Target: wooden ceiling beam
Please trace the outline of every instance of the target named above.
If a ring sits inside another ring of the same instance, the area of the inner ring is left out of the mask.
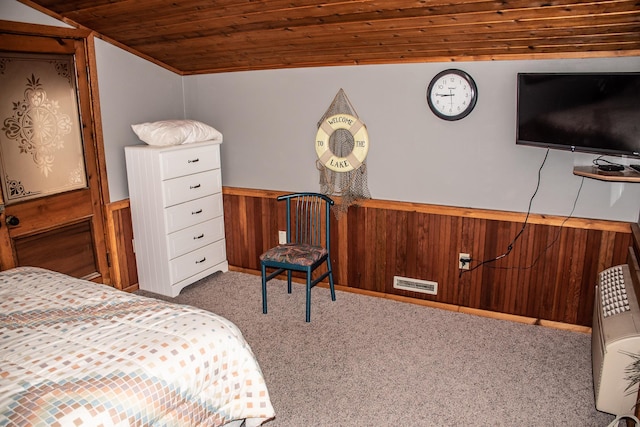
[[[211,70],[221,71],[225,69],[219,65],[224,63],[227,71],[236,71],[236,69],[266,69],[273,68],[273,64],[278,64],[278,68],[294,67],[296,63],[303,66],[325,66],[329,64],[348,65],[378,64],[387,63],[391,57],[396,63],[442,61],[467,61],[479,58],[500,59],[500,53],[508,52],[509,58],[563,57],[572,52],[575,57],[603,56],[605,55],[585,55],[589,53],[596,54],[600,52],[631,52],[635,50],[636,56],[640,51],[640,42],[629,35],[621,35],[620,37],[603,40],[598,38],[577,44],[575,39],[555,40],[553,44],[544,44],[544,40],[535,45],[514,42],[507,44],[482,44],[472,47],[453,47],[445,44],[415,45],[409,49],[395,50],[386,46],[370,51],[365,58],[358,52],[341,50],[335,51],[325,51],[320,55],[314,54],[312,50],[293,51],[289,54],[276,56],[267,54],[220,56],[220,64],[193,64],[193,71],[205,69],[209,66]],[[185,72],[191,72],[185,64]]]
[[[640,49],[631,50],[627,44],[615,45],[593,46],[587,49],[576,49],[574,45],[556,49],[525,49],[504,51],[504,49],[486,50],[460,54],[448,51],[436,52],[430,52],[430,56],[417,56],[405,55],[393,58],[393,64],[424,63],[432,62],[449,63],[476,61],[522,60],[551,59],[562,59],[573,58],[577,59],[634,56],[640,56]],[[202,67],[192,70],[187,69],[183,71],[183,75],[211,74],[229,72],[294,68],[338,66],[371,65],[381,65],[390,63],[389,58],[382,55],[363,59],[339,57],[318,57],[315,61],[284,57],[278,58],[277,65],[273,62],[254,59],[250,61],[232,63],[228,62],[218,64],[208,69]]]
[[[310,0],[271,0],[265,1],[219,0],[18,0],[66,22],[95,32],[105,39],[180,74],[317,66],[443,61],[548,58],[638,55],[640,36],[640,0],[327,0],[319,2]]]
[[[307,51],[318,52],[321,48],[323,52],[350,50],[359,52],[360,56],[364,57],[377,49],[393,49],[397,51],[410,50],[417,46],[434,46],[439,45],[448,46],[452,48],[475,49],[482,45],[505,46],[515,42],[525,45],[534,46],[543,43],[548,45],[570,39],[577,45],[593,42],[596,38],[601,41],[626,39],[640,41],[637,37],[640,26],[636,25],[629,27],[615,27],[605,30],[598,28],[586,28],[579,35],[570,30],[560,31],[530,30],[497,32],[475,32],[475,39],[471,40],[465,35],[450,36],[445,34],[437,35],[407,35],[400,37],[384,37],[373,43],[369,40],[354,40],[343,44],[335,43],[330,45],[321,41],[310,43],[290,41],[284,45],[279,45],[277,50],[272,46],[261,45],[240,50],[233,46],[225,45],[220,46],[214,45],[207,46],[204,51],[215,53],[219,60],[225,55],[230,58],[234,56],[252,56],[268,54],[275,57],[274,53],[284,49],[288,54],[301,53]],[[192,57],[189,52],[169,54],[176,60],[187,60]]]
[[[588,39],[578,39],[571,37],[549,39],[541,38],[532,43],[532,39],[512,39],[498,40],[489,42],[481,40],[474,44],[453,44],[445,42],[414,43],[401,47],[390,45],[382,45],[369,49],[367,55],[363,56],[358,49],[327,49],[322,52],[322,56],[333,57],[344,55],[351,56],[361,61],[376,57],[381,53],[386,54],[388,58],[399,58],[418,55],[425,58],[432,52],[439,52],[443,51],[456,52],[455,55],[465,54],[474,55],[485,49],[503,49],[509,51],[514,48],[525,49],[529,52],[538,51],[536,52],[550,51],[554,49],[562,50],[567,46],[573,46],[578,50],[593,50],[593,46],[602,46],[623,45],[632,49],[640,49],[640,42],[630,34],[620,34],[615,37],[609,37],[605,38],[596,36]],[[281,54],[275,55],[268,50],[249,52],[218,52],[217,56],[221,62],[230,62],[236,59],[259,59],[263,61],[277,61],[283,58]],[[309,55],[319,56],[313,49],[291,48],[287,56],[296,56],[302,58]],[[196,60],[191,66],[197,68],[199,64]],[[203,63],[208,62],[207,58]]]
[[[445,26],[382,27],[369,28],[367,33],[363,33],[360,27],[343,27],[330,32],[316,28],[297,31],[267,31],[233,34],[226,36],[207,37],[167,41],[159,40],[155,42],[131,46],[147,52],[157,52],[164,51],[178,54],[186,49],[208,49],[213,46],[220,49],[250,49],[255,46],[263,45],[272,49],[276,46],[288,46],[299,43],[319,45],[323,44],[344,45],[355,43],[372,46],[390,38],[417,37],[458,37],[465,36],[474,41],[478,33],[483,34],[488,32],[498,34],[516,31],[548,31],[551,35],[552,31],[569,32],[579,35],[586,31],[588,35],[593,28],[612,28],[616,26],[636,28],[640,25],[640,10],[633,14],[613,15],[605,17],[587,16],[577,18],[553,19],[542,22],[536,21],[479,22],[462,27],[457,31],[452,31]]]
[[[498,40],[489,40],[479,39],[473,42],[460,43],[445,41],[432,41],[416,42],[399,47],[392,45],[379,45],[368,48],[367,55],[363,56],[359,49],[345,49],[337,47],[324,49],[321,56],[332,57],[346,56],[363,58],[375,57],[382,53],[389,56],[400,57],[409,55],[426,57],[432,52],[457,52],[461,54],[471,55],[475,52],[480,52],[485,49],[505,49],[550,50],[556,47],[561,50],[567,46],[573,46],[577,49],[602,45],[623,44],[627,45],[632,44],[634,49],[640,49],[640,42],[633,33],[623,33],[604,37],[597,35],[587,38],[578,38],[570,36],[549,38],[543,37],[537,39],[517,38]],[[263,48],[241,53],[230,51],[218,53],[219,60],[223,62],[230,61],[234,58],[259,58],[263,60],[276,60],[288,56],[308,57],[309,56],[319,56],[314,49],[306,49],[302,46],[287,48],[287,55],[274,54],[273,50]],[[185,60],[190,56],[184,56]]]
[[[443,26],[450,28],[481,23],[494,23],[514,21],[549,19],[563,19],[569,17],[594,16],[607,15],[637,11],[637,2],[633,0],[612,0],[595,4],[575,4],[575,0],[558,1],[551,5],[539,7],[526,0],[510,0],[508,9],[503,2],[492,1],[486,3],[486,8],[470,10],[468,4],[464,9],[459,5],[411,9],[397,9],[355,14],[338,14],[319,17],[282,15],[275,16],[271,19],[266,19],[270,14],[265,12],[259,16],[260,20],[252,21],[242,15],[232,22],[227,19],[215,20],[205,18],[185,20],[172,24],[154,21],[154,25],[147,28],[142,27],[139,21],[131,25],[120,25],[108,36],[116,38],[133,33],[135,37],[128,36],[129,43],[137,45],[152,42],[160,37],[164,40],[207,37],[217,35],[224,36],[274,30],[285,30],[294,32],[300,29],[308,29],[319,28],[323,31],[329,31],[333,28],[347,28],[356,27],[365,33],[372,28],[383,28],[424,27]],[[100,27],[98,22],[93,27]],[[474,3],[475,8],[479,3]]]

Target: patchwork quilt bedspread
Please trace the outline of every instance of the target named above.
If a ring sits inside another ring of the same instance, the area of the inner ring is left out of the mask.
[[[0,273],[0,426],[218,426],[236,420],[246,420],[246,427],[256,426],[273,417],[274,413],[260,368],[250,348],[236,326],[224,318],[206,311],[122,292],[109,287],[38,268],[21,267]]]

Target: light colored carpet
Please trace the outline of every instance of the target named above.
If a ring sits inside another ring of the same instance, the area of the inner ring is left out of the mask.
[[[311,323],[304,323],[304,285],[294,284],[292,295],[286,294],[286,282],[275,280],[268,283],[269,314],[262,314],[260,277],[236,272],[214,274],[184,289],[178,297],[163,299],[196,306],[222,315],[238,325],[252,348],[264,373],[277,418],[264,425],[271,427],[343,426],[606,426],[615,417],[597,411],[594,406],[589,335],[481,317],[338,291],[336,302],[331,302],[328,288],[313,288]],[[157,296],[140,290],[142,295]]]

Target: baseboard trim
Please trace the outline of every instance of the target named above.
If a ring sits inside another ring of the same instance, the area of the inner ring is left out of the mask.
[[[586,326],[577,325],[523,316],[508,314],[444,303],[413,298],[409,297],[353,288],[341,285],[335,285],[336,290],[374,297],[383,298],[413,304],[484,317],[532,325],[536,325],[556,329],[588,334],[591,334],[591,328]],[[260,276],[261,272],[256,270],[237,267],[230,265],[228,270]],[[305,284],[303,279],[294,277],[293,282],[301,284]],[[318,283],[318,286],[328,288],[328,283]],[[279,279],[286,280],[286,275],[280,275]]]

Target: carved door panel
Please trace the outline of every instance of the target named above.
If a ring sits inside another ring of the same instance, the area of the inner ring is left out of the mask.
[[[94,138],[89,80],[87,71],[84,40],[0,34],[0,177],[3,211],[0,215],[0,265],[2,269],[27,265],[37,266],[101,282],[109,280],[96,149]]]

